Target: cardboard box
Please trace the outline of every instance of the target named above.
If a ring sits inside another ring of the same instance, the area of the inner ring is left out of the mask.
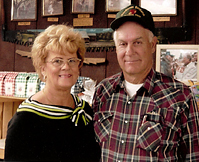
[[[5,92],[5,96],[14,96],[15,92],[15,80],[18,74],[18,72],[8,72],[6,75],[4,82]]]
[[[40,85],[41,79],[40,81],[39,77],[37,73],[30,73],[29,76],[29,78],[27,82],[27,90],[26,97],[29,97],[36,93],[40,90]]]
[[[4,81],[6,76],[7,72],[0,72],[0,95],[4,95],[5,93]]]
[[[27,73],[19,73],[16,78],[15,81],[15,96],[18,97],[26,97],[27,82],[28,78],[29,78],[29,74]]]

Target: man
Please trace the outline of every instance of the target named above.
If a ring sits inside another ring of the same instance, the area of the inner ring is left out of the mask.
[[[93,102],[93,108],[95,112],[94,117],[94,125],[97,139],[102,149],[101,162],[130,162],[141,161],[146,162],[169,161],[169,162],[182,160],[191,161],[199,161],[199,119],[197,107],[195,99],[189,88],[185,85],[163,74],[156,72],[153,68],[153,53],[155,52],[157,39],[154,35],[154,23],[151,14],[146,10],[137,6],[131,5],[117,13],[115,20],[111,23],[111,27],[114,31],[114,39],[116,47],[117,58],[122,72],[105,79],[97,85]]]
[[[198,55],[197,57],[198,53],[199,52],[194,52],[193,56],[192,57],[192,63],[193,61],[196,67],[197,65],[197,59]]]
[[[173,55],[170,54],[170,52],[166,52],[165,56],[164,54],[161,60],[161,72],[166,75],[172,77],[173,77],[173,66],[172,68],[173,64]]]
[[[183,71],[181,80],[186,80],[197,79],[197,68],[194,63],[193,61],[192,63],[192,56],[188,53],[186,53],[183,57],[182,63],[183,61],[184,65],[184,71]]]

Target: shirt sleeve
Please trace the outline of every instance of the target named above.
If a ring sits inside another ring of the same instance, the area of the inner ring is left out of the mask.
[[[191,97],[184,105],[185,108],[181,115],[182,127],[182,140],[179,149],[181,152],[181,154],[182,158],[185,154],[186,156],[186,157],[182,159],[187,159],[184,161],[199,161],[199,118],[198,107],[195,99],[193,95],[191,94],[190,93]]]

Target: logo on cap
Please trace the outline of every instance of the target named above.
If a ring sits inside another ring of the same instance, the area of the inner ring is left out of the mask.
[[[130,14],[136,14],[137,10],[133,9],[131,9],[129,13]]]

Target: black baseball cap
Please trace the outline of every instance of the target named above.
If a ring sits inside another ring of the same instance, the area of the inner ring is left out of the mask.
[[[117,13],[116,16],[115,20],[112,21],[110,25],[113,30],[115,30],[119,28],[122,24],[128,21],[133,21],[138,23],[143,26],[143,27],[148,29],[154,33],[155,35],[155,30],[153,18],[151,14],[148,10],[145,9],[140,7],[133,4],[131,4]]]

